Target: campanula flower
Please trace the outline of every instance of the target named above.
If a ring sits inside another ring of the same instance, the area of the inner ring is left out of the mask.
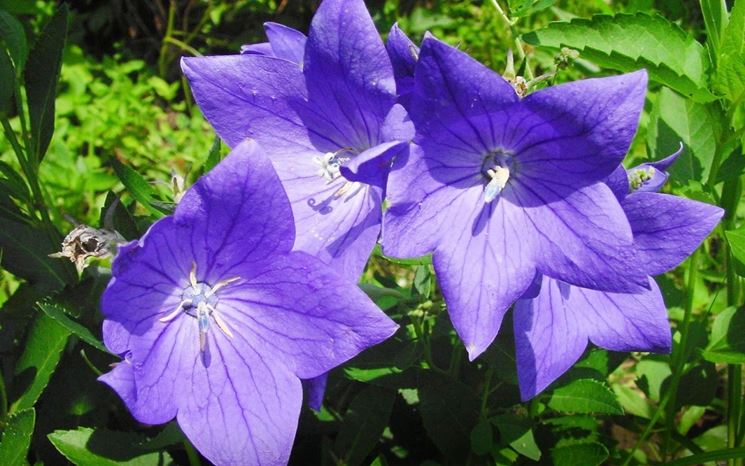
[[[539,294],[531,299],[522,299],[516,303],[513,317],[515,336],[518,377],[522,399],[532,398],[570,368],[583,354],[589,342],[607,350],[669,352],[671,348],[671,337],[666,308],[661,293],[654,280],[649,278],[650,289],[635,293],[611,293],[572,286],[562,281],[543,276]],[[627,171],[622,168],[611,177],[611,184],[620,180],[617,193],[632,228],[638,266],[650,275],[661,274],[675,267],[696,249],[717,224],[723,214],[723,210],[715,206],[652,191],[647,187],[654,184],[655,190],[661,188],[668,176],[666,170],[680,153],[680,150],[671,156],[657,162],[642,164]],[[650,167],[654,170],[647,179],[640,183],[637,175],[640,171],[649,172]]]
[[[586,288],[627,293],[650,287],[646,272],[639,268],[634,255],[632,229],[620,204],[604,181],[621,162],[636,131],[645,96],[647,76],[644,71],[619,76],[579,81],[547,88],[520,99],[508,82],[464,53],[429,36],[423,42],[415,70],[415,88],[408,111],[417,131],[408,157],[399,157],[389,177],[388,198],[390,206],[385,215],[382,243],[385,254],[397,257],[413,257],[433,253],[433,262],[454,327],[465,344],[471,360],[481,354],[495,338],[506,310],[524,294],[538,273]]]
[[[306,253],[292,251],[295,233],[290,203],[270,162],[254,141],[244,141],[229,156],[186,193],[173,214],[156,222],[140,240],[122,246],[113,264],[113,277],[103,295],[104,341],[109,350],[122,356],[124,360],[100,378],[118,392],[138,422],[158,425],[175,418],[194,446],[216,465],[282,465],[288,461],[297,425],[302,399],[301,379],[317,377],[391,335],[397,328],[359,288],[318,259]]]
[[[379,236],[385,183],[392,158],[407,147],[414,131],[403,107],[396,105],[396,88],[391,61],[362,0],[324,0],[313,19],[306,41],[300,32],[273,25],[266,27],[270,42],[257,47],[245,46],[243,55],[185,58],[182,65],[198,104],[219,135],[232,147],[248,137],[256,139],[267,151],[290,198],[297,226],[296,248],[332,262],[354,282],[358,279]]]

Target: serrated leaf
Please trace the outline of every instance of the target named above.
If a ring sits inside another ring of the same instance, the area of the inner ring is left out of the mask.
[[[745,309],[728,308],[718,314],[713,324],[710,339],[710,343],[703,353],[703,357],[707,360],[716,363],[741,364],[745,363],[745,340],[743,336],[745,333]]]
[[[674,89],[682,94],[703,102],[711,101],[715,98],[707,89],[707,72],[710,65],[708,56],[703,46],[676,25],[657,15],[652,16],[642,13],[631,14],[599,15],[589,19],[574,19],[568,22],[551,22],[546,28],[523,35],[523,39],[529,44],[557,49],[563,47],[579,50],[582,58],[591,60],[601,66],[624,72],[646,68],[651,79]]]
[[[15,82],[16,78],[14,69],[7,52],[4,49],[0,48],[0,118],[6,118],[12,111],[16,85]]]
[[[690,180],[707,180],[716,149],[716,138],[721,129],[721,112],[717,106],[701,104],[685,98],[664,87],[659,94],[648,125],[648,145],[655,158],[660,158],[677,150],[681,141],[684,145],[684,151],[669,170],[673,182],[684,184]]]
[[[581,414],[590,413],[612,414],[623,415],[623,409],[616,399],[612,390],[603,383],[593,379],[578,379],[554,390],[548,403],[549,408],[553,409],[560,412]]]
[[[18,73],[23,71],[28,54],[28,47],[24,29],[20,22],[13,16],[7,12],[0,10],[0,40],[4,42],[4,46],[8,51]]]
[[[56,90],[62,63],[62,55],[67,35],[68,25],[68,6],[63,3],[48,23],[29,54],[24,75],[31,129],[31,143],[33,159],[40,162],[48,147],[54,131],[54,121]]]
[[[141,175],[131,168],[123,164],[115,158],[111,158],[111,162],[117,176],[131,195],[136,200],[152,214],[157,217],[161,217],[165,214],[164,210],[157,208],[158,201],[154,190]]]
[[[48,439],[62,455],[75,465],[119,466],[123,465],[134,466],[167,465],[173,463],[169,455],[164,452],[152,451],[146,438],[133,433],[117,432],[104,429],[93,429],[85,427],[81,427],[76,430],[58,431],[48,434]]]
[[[335,442],[335,450],[340,458],[344,458],[344,464],[352,466],[361,464],[377,444],[388,422],[396,395],[396,391],[374,386],[368,386],[357,395],[351,403],[345,415]]]
[[[609,454],[607,448],[602,444],[595,442],[581,443],[562,446],[552,449],[551,454],[553,460],[554,466],[575,466],[579,465],[586,466],[597,466],[601,464],[608,458]]]
[[[40,290],[49,292],[58,290],[74,278],[70,263],[62,260],[48,257],[49,254],[57,252],[60,247],[60,243],[55,243],[49,238],[50,233],[41,229],[17,222],[7,218],[2,218],[2,228],[0,228],[0,249],[4,250],[2,267],[19,277],[25,278]]]
[[[12,404],[10,411],[14,412],[32,407],[36,402],[46,387],[60,360],[62,351],[68,339],[70,332],[50,317],[42,314],[37,317],[28,334],[24,345],[24,349],[16,365],[14,373],[15,377],[14,392],[19,393],[16,399]]]
[[[35,410],[32,408],[19,411],[8,417],[0,444],[0,464],[5,465],[18,465],[27,464],[26,458],[34,429],[35,421]]]
[[[514,18],[524,17],[552,6],[555,2],[555,0],[509,0],[510,16]]]
[[[100,351],[108,353],[108,351],[101,341],[97,338],[86,328],[66,315],[63,309],[57,304],[46,302],[42,302],[37,305],[44,313],[65,328],[71,333],[75,335],[79,338]]]
[[[745,97],[745,3],[738,1],[734,5],[730,14],[729,22],[722,36],[717,59],[717,68],[714,78],[714,89],[723,94],[732,102],[741,102]]]

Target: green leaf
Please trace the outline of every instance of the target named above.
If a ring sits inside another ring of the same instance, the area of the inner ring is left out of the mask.
[[[58,290],[74,278],[70,262],[48,257],[49,254],[57,252],[60,247],[60,243],[55,242],[49,237],[54,233],[44,230],[39,227],[35,228],[6,218],[2,218],[2,228],[0,228],[0,249],[4,250],[2,266],[12,273],[27,280],[40,290],[49,292]]]
[[[581,443],[562,446],[552,449],[551,454],[553,460],[554,466],[575,466],[579,465],[586,466],[597,466],[601,464],[608,458],[609,454],[607,448],[602,444],[594,442],[588,443]]]
[[[420,374],[419,386],[420,412],[425,429],[439,450],[458,464],[466,459],[470,450],[470,434],[478,421],[480,403],[472,389],[455,379],[429,371],[425,371]]]
[[[123,164],[117,159],[112,157],[111,162],[115,172],[122,183],[135,200],[136,200],[152,214],[158,218],[163,216],[166,211],[157,208],[158,202],[155,191],[141,175],[131,168]]]
[[[7,52],[3,49],[0,49],[0,118],[6,118],[12,111],[15,92],[15,82],[16,78],[14,69]]]
[[[57,304],[46,302],[42,302],[37,304],[44,313],[70,332],[79,338],[100,351],[108,353],[108,351],[98,338],[97,338],[86,328],[77,322],[68,317],[62,307]]]
[[[335,450],[341,458],[345,459],[344,463],[352,466],[361,464],[377,444],[389,420],[391,412],[396,396],[396,391],[389,389],[373,386],[368,386],[361,391],[352,401],[346,412],[335,443]]]
[[[25,32],[21,23],[13,16],[7,12],[0,10],[0,41],[4,42],[4,45],[13,61],[15,69],[18,73],[23,71],[28,54],[28,47]]]
[[[614,384],[612,387],[621,406],[627,413],[647,419],[651,419],[654,413],[654,410],[642,393],[637,392],[630,388],[619,384]]]
[[[219,137],[215,137],[215,138],[209,152],[206,160],[203,167],[203,173],[207,173],[219,163],[221,159],[221,141]]]
[[[555,0],[509,0],[509,5],[510,17],[515,18],[524,17],[552,6],[555,2]]]
[[[425,298],[429,298],[431,293],[432,275],[430,270],[430,266],[427,265],[417,266],[416,270],[413,284],[418,293]]]
[[[114,192],[109,191],[103,206],[99,220],[100,228],[116,231],[128,240],[133,240],[141,236],[134,218]]]
[[[657,15],[652,16],[642,13],[631,14],[599,15],[589,19],[574,19],[568,22],[555,22],[540,30],[525,34],[522,38],[529,44],[556,49],[566,47],[579,50],[582,58],[591,60],[601,66],[625,72],[646,68],[651,79],[674,89],[682,94],[703,102],[714,100],[714,96],[707,90],[707,73],[709,66],[708,56],[703,46],[676,25]]]
[[[27,464],[26,458],[34,429],[35,421],[35,410],[30,408],[16,412],[7,419],[5,428],[0,445],[0,464],[5,465],[16,465]]]
[[[603,383],[593,379],[578,379],[554,390],[548,403],[550,408],[560,412],[571,413],[584,413],[623,414],[623,409],[616,399],[614,393]]]
[[[721,129],[722,116],[718,106],[699,104],[664,87],[660,92],[652,113],[648,127],[647,139],[651,154],[655,154],[655,158],[660,158],[678,150],[680,142],[684,142],[684,151],[676,162],[669,170],[672,180],[683,185],[690,180],[707,180],[716,149],[716,138]]]
[[[717,67],[713,84],[715,89],[724,95],[732,102],[742,102],[745,97],[745,3],[739,1],[734,3],[727,26],[722,36],[717,59]]]
[[[713,324],[710,339],[710,343],[703,353],[703,357],[710,362],[718,363],[739,364],[745,363],[745,340],[743,336],[745,333],[745,309],[728,308],[718,314]]]
[[[726,239],[730,247],[731,256],[735,259],[735,270],[740,275],[745,276],[745,227],[742,228],[725,232]]]
[[[500,443],[507,444],[520,454],[534,461],[538,461],[541,457],[541,451],[535,441],[534,435],[530,426],[525,420],[513,415],[505,415],[492,418],[491,421],[498,427],[500,434]]]
[[[69,331],[47,315],[39,315],[32,326],[26,339],[23,351],[15,367],[15,391],[20,393],[11,406],[10,412],[14,412],[32,407],[36,402],[46,387],[60,360],[62,351],[69,337]]]
[[[16,169],[4,162],[0,161],[0,172],[5,178],[4,180],[0,178],[4,183],[7,188],[7,192],[20,201],[24,203],[28,203],[31,197],[28,187],[24,179],[20,175]],[[0,56],[3,54],[0,51]]]
[[[702,14],[704,21],[707,34],[707,41],[710,45],[715,53],[718,51],[723,31],[726,27],[728,20],[728,14],[726,0],[700,0]]]
[[[666,466],[696,466],[710,462],[741,458],[745,457],[745,447],[724,449],[702,453],[681,458],[666,463]]]
[[[486,455],[492,450],[493,442],[493,433],[491,423],[486,420],[480,420],[470,433],[470,438],[471,450],[478,455]]]
[[[49,434],[48,439],[62,455],[75,465],[86,465],[109,466],[119,465],[138,466],[147,466],[173,463],[169,455],[164,452],[153,451],[146,438],[132,433],[119,432],[102,429],[93,429],[85,427],[79,427],[78,429],[65,431],[59,430]]]
[[[31,143],[33,159],[37,161],[41,161],[50,143],[54,130],[54,122],[56,89],[59,78],[62,62],[62,55],[66,39],[68,27],[68,6],[63,3],[47,24],[30,53],[25,72],[25,82],[28,104],[31,129]]]

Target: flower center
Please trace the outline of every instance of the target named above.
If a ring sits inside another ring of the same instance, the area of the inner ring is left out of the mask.
[[[234,277],[219,281],[212,287],[206,283],[197,281],[196,274],[197,265],[193,263],[189,278],[189,286],[183,290],[180,303],[174,311],[158,320],[165,323],[172,321],[182,314],[188,315],[196,319],[198,324],[200,350],[205,352],[207,335],[211,325],[211,319],[215,321],[219,329],[229,338],[233,337],[232,332],[217,310],[218,299],[217,291],[226,286],[237,281],[240,277]]]
[[[487,203],[491,202],[498,197],[509,181],[511,170],[514,169],[514,158],[511,152],[501,149],[497,149],[488,153],[484,158],[481,168],[481,173],[484,177],[486,182],[484,189],[484,202]]]
[[[650,166],[646,168],[637,168],[629,172],[629,185],[631,192],[635,191],[647,183],[654,177],[655,171],[654,167]]]
[[[314,156],[313,160],[319,167],[316,173],[319,177],[323,178],[329,184],[341,176],[340,169],[342,165],[350,160],[356,154],[352,148],[343,148],[333,152],[328,152],[319,156]]]

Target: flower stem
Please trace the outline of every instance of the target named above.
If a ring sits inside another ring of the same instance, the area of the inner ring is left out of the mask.
[[[663,447],[663,457],[667,456],[672,433],[674,426],[675,415],[677,406],[677,392],[688,355],[688,343],[694,304],[695,286],[698,275],[698,268],[700,249],[693,254],[689,260],[687,291],[684,313],[684,318],[680,329],[681,339],[676,351],[674,351],[671,362],[672,370],[672,377],[671,382],[665,396],[665,420],[666,426]]]
[[[491,0],[491,2],[494,6],[498,15],[509,29],[510,33],[518,59],[524,64],[526,81],[530,81],[534,77],[531,69],[527,62],[527,57],[524,51],[522,42],[519,37],[519,34],[515,26],[515,22],[511,20],[497,0]]]

